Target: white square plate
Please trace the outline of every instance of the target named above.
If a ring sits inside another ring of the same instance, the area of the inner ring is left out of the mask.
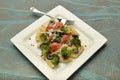
[[[82,44],[87,46],[82,54],[76,59],[75,59],[71,62],[66,64],[62,63],[60,63],[58,67],[54,69],[51,69],[44,60],[40,57],[41,53],[40,49],[37,48],[37,45],[35,39],[35,35],[37,30],[41,25],[45,25],[50,19],[49,17],[45,16],[43,16],[30,25],[15,36],[11,39],[12,43],[30,60],[47,78],[51,80],[65,80],[69,78],[73,73],[87,61],[98,49],[106,43],[107,39],[99,33],[94,29],[77,17],[66,9],[60,5],[48,12],[48,14],[58,17],[56,16],[60,16],[67,19],[73,19],[75,20],[75,24],[73,25],[75,28],[79,33],[81,38]]]

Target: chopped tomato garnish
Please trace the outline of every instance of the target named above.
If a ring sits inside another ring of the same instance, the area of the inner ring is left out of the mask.
[[[54,38],[53,37],[52,35],[48,37],[49,42],[50,41]]]
[[[62,39],[61,40],[62,43],[66,43],[69,39],[70,36],[68,35],[63,35]]]
[[[51,25],[48,25],[46,29],[46,31],[48,31],[53,28]]]
[[[51,44],[51,52],[55,52],[56,51],[61,47],[60,43],[55,42]]]
[[[63,23],[61,22],[57,22],[54,27],[54,29],[60,29],[63,25]]]

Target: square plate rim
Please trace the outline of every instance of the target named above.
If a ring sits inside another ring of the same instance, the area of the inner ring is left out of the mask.
[[[87,27],[83,27],[81,28],[85,28],[83,29],[89,31],[91,36],[94,40],[95,44],[92,46],[90,51],[91,55],[87,56],[87,58],[83,60],[82,64],[79,65],[79,63],[77,66],[73,66],[76,68],[73,69],[68,73],[67,74],[64,78],[64,79],[68,79],[74,72],[88,60],[95,52],[107,42],[107,39],[94,29],[79,18],[77,17],[72,13],[63,7],[64,6],[58,5],[58,6],[49,11],[48,14],[53,14],[53,12],[59,9],[60,10],[66,11],[67,12],[74,17],[75,17],[75,18],[78,22],[79,20],[81,24],[82,22],[84,26],[85,26]],[[44,18],[48,19],[48,17],[44,16],[43,16],[37,20],[23,30],[17,34],[12,38],[11,39],[10,41],[22,52],[22,54],[24,54],[24,56],[28,58],[42,73],[49,79],[53,80],[54,79],[55,80],[54,77],[53,77],[50,75],[44,72],[45,71],[40,69],[42,68],[39,67],[34,59],[31,60],[30,58],[31,57],[26,54],[23,53],[25,53],[31,52],[29,50],[21,51],[25,48],[23,47],[24,45],[19,44],[24,41],[22,40],[16,40],[20,35],[21,37],[21,34],[25,33],[26,30],[30,30],[31,29],[31,25],[37,24],[38,22],[38,21],[46,19]],[[65,75],[58,76],[54,75],[58,78],[56,79],[59,80],[60,76],[61,77]],[[24,34],[22,38],[26,37],[25,36]],[[100,44],[96,44],[99,42],[100,40]],[[96,36],[98,38],[93,38]],[[95,35],[91,35],[94,34],[95,33]],[[60,11],[59,12],[60,14]]]

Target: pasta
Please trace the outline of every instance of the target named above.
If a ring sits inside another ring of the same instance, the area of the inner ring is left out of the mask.
[[[80,41],[79,36],[76,30],[72,27],[68,25],[63,25],[62,22],[53,20],[50,20],[47,26],[41,26],[36,33],[36,37],[35,38],[36,42],[38,42],[38,47],[42,52],[42,57],[51,68],[55,68],[60,63],[67,63],[72,61],[76,58],[80,56],[80,54],[82,54],[84,50],[84,46],[82,45],[81,44],[81,39]]]

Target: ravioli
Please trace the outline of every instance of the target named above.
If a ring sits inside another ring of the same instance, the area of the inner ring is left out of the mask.
[[[46,26],[42,25],[38,30],[36,33],[35,39],[38,44],[38,48],[40,49],[42,53],[42,57],[51,68],[54,68],[60,64],[58,63],[68,63],[79,57],[83,52],[84,50],[84,45],[83,47],[82,43],[80,39],[80,36],[74,28],[75,27],[73,27],[69,25],[64,25],[62,22],[54,20],[50,20]]]

